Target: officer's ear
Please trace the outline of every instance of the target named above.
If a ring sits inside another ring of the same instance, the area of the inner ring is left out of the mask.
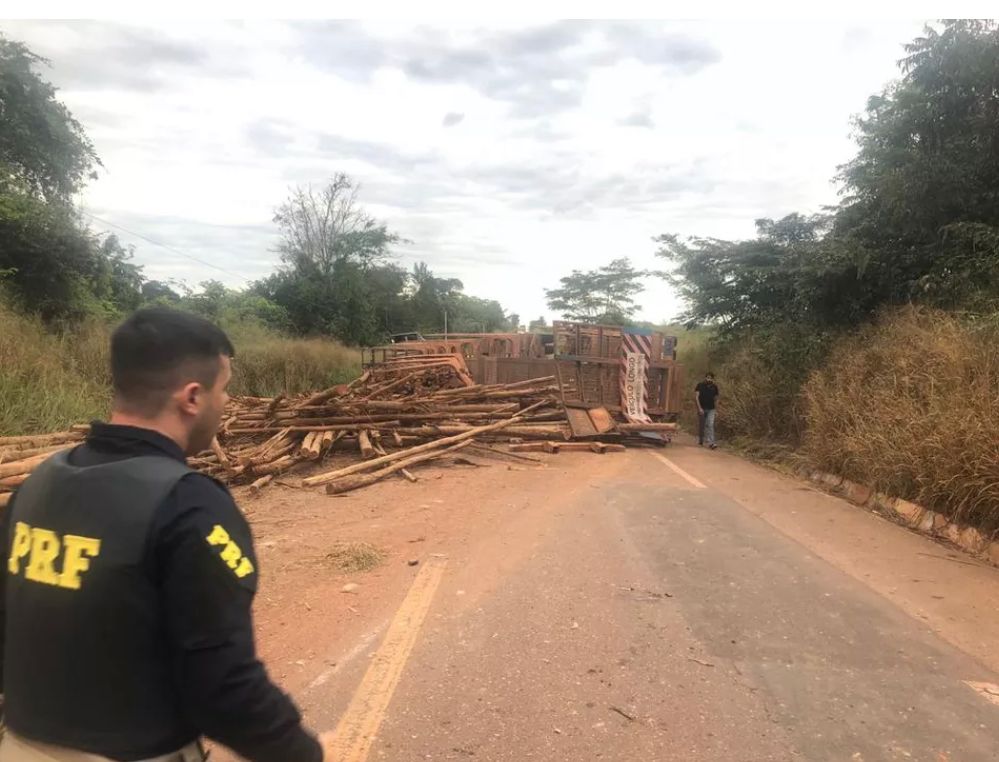
[[[192,381],[183,386],[175,396],[181,411],[188,415],[197,415],[201,408],[205,391],[203,386],[200,382]]]

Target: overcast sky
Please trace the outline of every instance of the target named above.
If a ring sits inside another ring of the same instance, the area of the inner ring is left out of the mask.
[[[397,248],[404,266],[424,259],[438,275],[461,278],[469,294],[497,299],[525,322],[547,311],[543,291],[574,268],[590,269],[622,256],[642,267],[658,267],[652,237],[662,232],[730,238],[752,236],[754,218],[814,211],[836,200],[835,167],[853,155],[849,120],[896,72],[903,44],[921,32],[922,22],[565,22],[523,25],[424,26],[341,22],[162,23],[138,25],[97,22],[0,22],[0,29],[53,62],[46,74],[94,141],[105,168],[82,196],[85,211],[223,269],[225,273],[123,233],[149,278],[177,278],[193,284],[212,277],[238,287],[275,269],[273,211],[294,184],[318,183],[341,170],[362,183],[361,203],[412,243]],[[639,317],[656,321],[672,317],[681,308],[666,285],[650,278]]]

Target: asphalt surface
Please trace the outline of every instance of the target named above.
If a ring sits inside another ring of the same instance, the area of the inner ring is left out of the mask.
[[[865,575],[844,571],[739,502],[713,483],[731,477],[724,457],[679,448],[665,454],[706,486],[701,490],[646,452],[628,452],[614,469],[581,481],[531,495],[533,520],[522,513],[481,542],[455,551],[380,726],[369,758],[389,760],[858,760],[982,761],[999,759],[999,709],[964,682],[999,683],[999,677],[985,664],[946,641],[928,624],[862,580]],[[764,474],[752,494],[792,514],[826,497],[785,485],[778,491]],[[339,695],[360,682],[367,660],[360,658],[330,683]],[[898,542],[927,542],[888,524],[873,532],[899,533]],[[999,584],[993,570],[973,569],[977,584]],[[946,571],[964,574],[963,568],[951,563]]]

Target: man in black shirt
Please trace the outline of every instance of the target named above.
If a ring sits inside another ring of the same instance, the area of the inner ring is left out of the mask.
[[[0,645],[7,731],[0,747],[0,762],[36,760],[100,760],[180,762],[203,759],[198,742],[202,735],[215,739],[253,762],[323,762],[323,745],[304,728],[294,703],[271,682],[255,651],[251,607],[257,584],[258,564],[249,527],[224,486],[188,468],[184,457],[208,448],[217,430],[226,400],[233,348],[222,330],[195,316],[161,308],[139,310],[114,332],[111,348],[114,406],[110,424],[94,423],[85,443],[51,457],[22,485],[0,520],[0,535],[9,557],[0,569]]]
[[[699,445],[702,446],[706,443],[712,450],[717,448],[714,429],[717,406],[717,400],[720,394],[718,387],[715,383],[713,373],[708,372],[704,380],[698,383],[695,388],[695,401],[697,405],[699,417]]]

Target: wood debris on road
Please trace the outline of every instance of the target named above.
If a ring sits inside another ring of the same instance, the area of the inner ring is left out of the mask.
[[[578,413],[565,405],[560,383],[555,375],[502,384],[476,384],[461,355],[398,357],[372,365],[353,381],[301,396],[232,397],[218,435],[209,449],[188,460],[192,467],[229,485],[248,485],[254,495],[274,481],[274,477],[308,465],[324,464],[344,456],[344,465],[319,471],[303,479],[302,486],[324,486],[328,494],[337,494],[369,484],[395,473],[415,482],[410,466],[446,457],[469,445],[483,456],[536,461],[518,452],[583,451],[601,453],[623,451],[625,442],[643,443],[636,433],[673,431],[675,424],[637,424],[614,420],[604,408],[592,409],[590,417],[601,423],[580,442],[579,426],[572,421]],[[47,456],[81,442],[90,427],[81,425],[64,432],[34,436],[0,437],[0,508],[8,503],[11,493]],[[502,451],[497,445],[513,439],[519,442]]]

